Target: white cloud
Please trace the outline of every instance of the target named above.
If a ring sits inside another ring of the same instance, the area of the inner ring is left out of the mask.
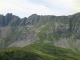
[[[75,13],[80,12],[80,0],[74,0],[74,2],[73,7],[74,5],[73,9],[73,13]]]
[[[79,6],[80,6],[79,2],[80,4],[80,1],[78,0],[32,0],[34,1],[30,0],[0,0],[0,14],[12,13],[21,17],[25,17],[26,16],[27,17],[32,14],[36,13],[40,15],[67,15],[72,14],[76,12],[79,12],[80,10]]]

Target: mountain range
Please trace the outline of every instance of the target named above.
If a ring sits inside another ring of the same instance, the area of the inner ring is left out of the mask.
[[[22,51],[23,56],[21,56],[21,59],[24,60],[26,60],[22,58],[28,53],[28,54],[32,54],[29,57],[33,54],[33,56],[31,56],[35,59],[33,60],[60,60],[58,59],[63,60],[80,60],[79,55],[80,49],[79,45],[80,47],[80,13],[73,14],[73,15],[66,16],[62,16],[46,15],[41,15],[33,14],[27,18],[28,17],[21,18],[17,16],[12,14],[13,13],[8,13],[4,16],[5,15],[0,15],[0,47],[2,56],[1,54],[0,56],[5,57],[3,56],[7,53],[9,55],[7,55],[9,59],[7,60],[15,60],[11,57],[11,53],[13,53],[14,57],[15,57],[14,53],[15,54],[18,56],[14,59],[17,60],[19,56],[16,54],[20,54],[16,51]],[[26,54],[23,53],[26,52]],[[27,59],[30,60],[30,59],[31,58]],[[5,59],[7,58],[6,56]]]

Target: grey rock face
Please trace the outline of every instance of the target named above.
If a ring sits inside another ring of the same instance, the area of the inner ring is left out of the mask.
[[[9,47],[12,46],[16,46],[23,47],[32,43],[36,41],[37,39],[38,41],[38,38],[35,31],[34,30],[30,30],[32,31],[24,32],[13,41],[15,42],[12,42],[9,46]]]

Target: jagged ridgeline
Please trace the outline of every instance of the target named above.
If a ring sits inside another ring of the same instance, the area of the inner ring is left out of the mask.
[[[9,13],[7,14],[4,16],[5,15],[0,15],[0,49],[6,48],[7,47],[16,46],[23,47],[30,44],[35,43],[35,44],[37,43],[44,44],[46,43],[51,44],[55,46],[66,48],[71,49],[74,51],[78,51],[76,52],[80,51],[80,32],[79,34],[80,30],[80,13],[77,13],[73,15],[65,16],[60,16],[46,15],[42,16],[44,15],[40,15],[34,14],[32,15],[27,18],[26,17],[22,18],[19,17],[12,14],[13,13]]]

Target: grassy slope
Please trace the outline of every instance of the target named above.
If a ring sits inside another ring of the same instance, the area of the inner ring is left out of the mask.
[[[75,53],[72,51],[71,50],[58,47],[56,47],[50,44],[44,44],[34,43],[36,44],[32,44],[24,47],[23,48],[17,47],[8,48],[0,51],[0,60],[80,60],[80,55],[76,53]]]
[[[33,52],[30,52],[18,47],[14,47],[12,48],[8,48],[4,50],[0,51],[0,60],[45,60],[37,54]]]
[[[72,51],[71,50],[58,47],[56,47],[50,44],[41,44],[37,43],[39,44],[33,44],[23,48],[27,49],[26,50],[35,52],[40,55],[46,60],[80,60],[79,56],[80,56],[80,55],[77,54]]]
[[[46,33],[47,29],[48,30],[50,26],[50,24],[47,24],[46,26],[42,28],[40,32],[37,34],[39,38],[39,41],[42,42],[47,38]]]

